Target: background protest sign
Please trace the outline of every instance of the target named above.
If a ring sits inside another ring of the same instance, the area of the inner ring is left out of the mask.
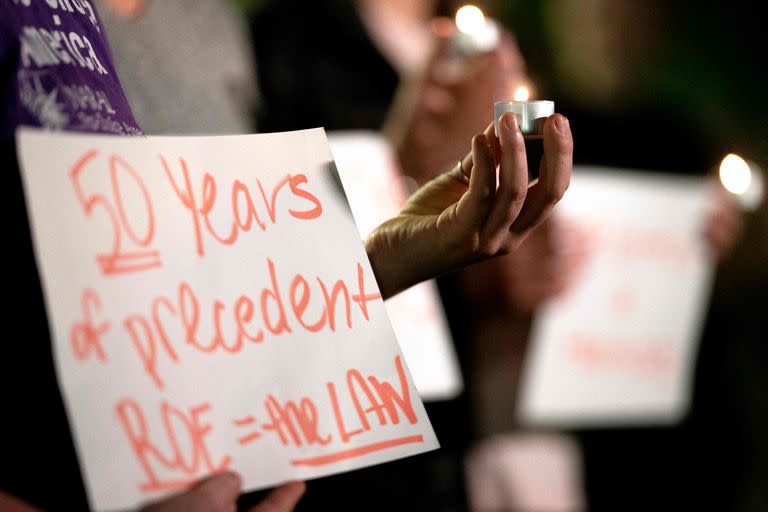
[[[389,318],[419,394],[425,401],[452,399],[462,391],[463,385],[460,371],[449,328],[435,282],[427,281],[411,287],[385,302]],[[380,224],[398,214],[407,198],[407,194],[398,169],[394,153],[385,139],[376,133],[359,131],[355,132],[332,132],[327,135],[360,235],[364,239]]]
[[[538,316],[532,332],[530,352],[524,368],[519,414],[526,423],[572,426],[665,423],[675,422],[688,410],[693,364],[711,286],[713,264],[706,248],[704,229],[711,191],[706,180],[606,169],[576,168],[567,194],[556,210],[575,237],[587,238],[588,256],[577,281],[565,295],[549,303]]]
[[[18,146],[38,263],[43,282],[57,370],[92,506],[98,509],[125,508],[185,486],[206,474],[227,468],[243,474],[245,489],[261,488],[292,479],[305,479],[362,467],[437,448],[437,442],[399,350],[366,255],[337,179],[325,134],[321,129],[279,134],[223,137],[120,137],[56,134],[26,129],[19,132]]]

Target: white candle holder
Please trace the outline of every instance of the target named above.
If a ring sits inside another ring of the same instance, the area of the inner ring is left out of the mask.
[[[543,134],[543,127],[545,119],[555,113],[555,108],[554,101],[544,100],[536,101],[502,101],[494,103],[494,123],[497,136],[499,132],[499,121],[503,114],[507,112],[513,112],[517,117],[520,129],[524,136],[533,137],[541,137]]]

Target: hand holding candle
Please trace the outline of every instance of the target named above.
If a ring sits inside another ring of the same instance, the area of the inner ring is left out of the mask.
[[[418,183],[424,183],[451,165],[464,155],[467,142],[473,134],[481,132],[493,117],[493,100],[510,97],[516,85],[527,82],[524,60],[512,36],[499,28],[499,40],[491,50],[473,54],[457,53],[456,40],[459,30],[453,20],[442,18],[432,23],[436,40],[435,51],[423,72],[412,81],[405,81],[397,96],[385,129],[396,150],[404,172]]]
[[[451,41],[454,51],[462,55],[471,55],[491,51],[496,48],[500,40],[500,29],[494,21],[486,18],[482,11],[474,5],[465,5],[458,10],[455,17],[455,22],[457,29]]]
[[[441,31],[450,36],[447,41],[447,52],[439,69],[439,74],[442,80],[449,82],[459,82],[471,75],[482,58],[489,55],[498,49],[502,43],[502,30],[494,20],[487,18],[479,8],[473,5],[465,5],[457,10],[453,23],[447,20],[443,20]]]
[[[516,249],[529,233],[546,219],[569,185],[572,166],[573,141],[568,120],[559,114],[552,115],[543,123],[544,156],[542,178],[532,186],[528,184],[525,145],[515,116],[507,114],[502,117],[498,140],[493,133],[493,124],[473,139],[472,150],[460,163],[427,183],[412,195],[399,215],[381,225],[366,239],[366,249],[383,296],[388,297],[422,280],[428,279],[473,263],[508,253]]]
[[[755,211],[761,206],[764,194],[763,185],[763,177],[761,169],[752,162],[748,162],[738,155],[731,153],[724,157],[719,167],[718,173],[721,186],[717,188],[704,229],[705,238],[712,253],[719,260],[725,260],[735,247],[742,235],[745,223],[744,214]]]

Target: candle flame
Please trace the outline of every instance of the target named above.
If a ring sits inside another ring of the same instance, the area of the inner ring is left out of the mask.
[[[466,34],[476,34],[485,28],[485,17],[482,11],[477,7],[473,5],[465,5],[458,10],[455,17],[455,22],[459,31]]]
[[[513,97],[514,101],[528,101],[529,97],[529,91],[527,87],[522,85],[515,89]]]
[[[720,179],[724,187],[730,192],[737,195],[742,195],[749,189],[752,179],[750,167],[742,157],[732,153],[724,157],[720,165],[719,172]]]

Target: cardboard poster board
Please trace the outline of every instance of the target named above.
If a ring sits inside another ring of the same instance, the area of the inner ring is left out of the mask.
[[[359,468],[438,448],[437,441],[397,344],[366,255],[337,177],[325,134],[321,129],[277,134],[223,137],[115,137],[49,133],[28,129],[18,132],[19,155],[53,340],[54,357],[92,507],[100,509],[128,508],[184,487],[209,473],[229,468],[242,474],[247,491],[294,479],[306,479]]]
[[[420,395],[426,401],[452,399],[463,390],[463,383],[449,328],[435,282],[428,281],[410,288],[387,300],[385,306],[402,351]],[[383,138],[377,134],[364,132],[330,132],[329,142],[361,236],[364,240],[380,223],[398,214],[407,196],[392,150]]]
[[[706,218],[712,197],[708,182],[701,178],[687,178],[599,168],[577,168],[566,196],[554,212],[589,242],[589,254],[578,281],[566,294],[544,307],[536,319],[524,372],[518,413],[525,423],[573,427],[675,423],[689,407],[693,363],[709,296],[714,266],[703,236]]]

